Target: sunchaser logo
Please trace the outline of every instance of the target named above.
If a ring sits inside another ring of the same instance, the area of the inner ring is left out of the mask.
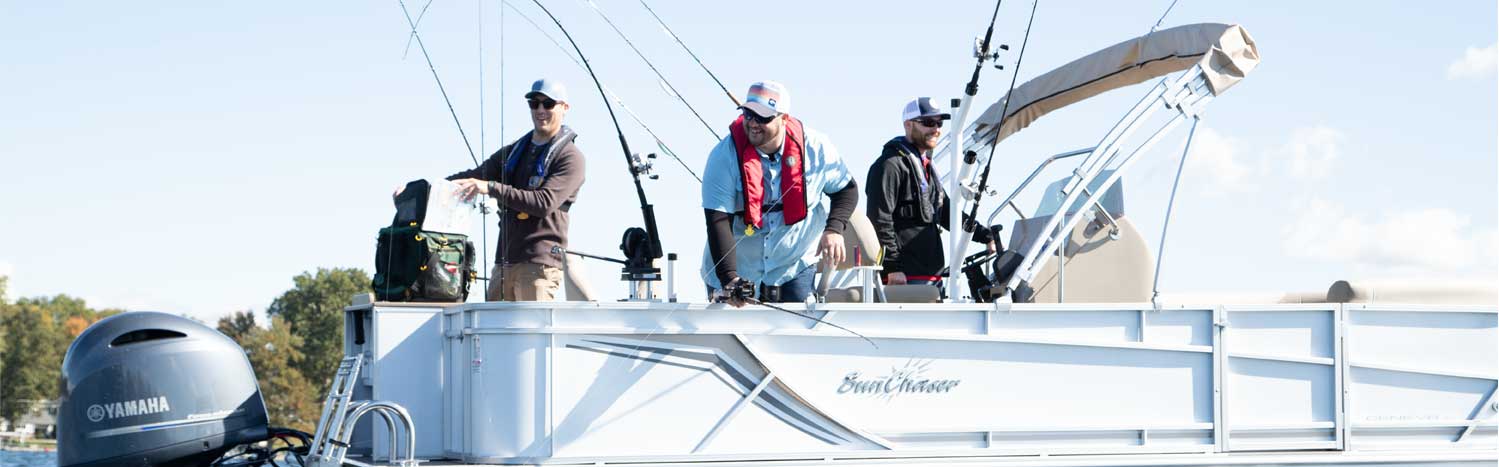
[[[115,419],[119,418],[160,413],[171,411],[167,398],[165,396],[136,400],[91,405],[87,410],[87,415],[90,421],[99,422],[105,419]]]
[[[891,369],[890,375],[867,376],[857,371],[847,373],[837,390],[837,394],[856,394],[882,398],[888,400],[898,395],[911,393],[922,394],[950,393],[962,380],[956,379],[939,379],[929,378],[926,374],[933,360],[920,361],[911,359],[903,367]]]

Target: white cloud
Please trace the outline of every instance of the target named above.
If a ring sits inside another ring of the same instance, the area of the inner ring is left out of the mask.
[[[1431,208],[1388,212],[1373,220],[1349,212],[1340,205],[1319,199],[1296,204],[1303,207],[1294,220],[1283,229],[1283,245],[1289,255],[1296,257],[1354,263],[1358,266],[1401,271],[1408,273],[1452,273],[1478,269],[1493,270],[1499,262],[1499,235],[1492,229],[1474,229],[1468,216],[1446,208]]]
[[[1468,47],[1463,56],[1449,65],[1447,71],[1447,79],[1483,78],[1493,76],[1499,67],[1499,43],[1484,48]]]
[[[1323,178],[1331,173],[1335,160],[1340,156],[1340,146],[1346,138],[1343,133],[1335,129],[1320,125],[1315,127],[1299,128],[1293,131],[1290,142],[1281,150],[1289,159],[1289,172],[1292,177],[1305,180],[1315,180]]]
[[[1224,135],[1210,128],[1200,128],[1192,144],[1192,148],[1187,160],[1186,173],[1194,177],[1203,177],[1206,181],[1202,186],[1205,193],[1212,195],[1218,195],[1249,191],[1255,188],[1251,182],[1251,169],[1243,160],[1243,142]]]
[[[1478,255],[1481,260],[1486,262],[1482,267],[1487,267],[1494,272],[1499,272],[1499,229],[1490,228],[1475,235],[1478,242]]]

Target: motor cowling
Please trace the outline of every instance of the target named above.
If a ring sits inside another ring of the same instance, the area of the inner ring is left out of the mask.
[[[268,439],[268,417],[251,364],[241,347],[222,333],[190,319],[158,312],[127,312],[101,320],[84,331],[71,345],[63,362],[63,395],[58,416],[58,467],[203,465],[217,458],[233,446]]]

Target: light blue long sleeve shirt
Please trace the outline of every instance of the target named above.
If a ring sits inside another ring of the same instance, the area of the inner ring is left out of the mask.
[[[725,137],[711,150],[705,168],[701,192],[703,208],[733,214],[732,230],[735,243],[730,253],[735,255],[738,276],[756,284],[781,285],[791,280],[800,272],[817,262],[817,245],[827,222],[830,206],[829,194],[844,189],[852,180],[852,176],[836,149],[822,133],[805,128],[805,150],[802,156],[808,213],[806,218],[789,226],[784,223],[783,214],[779,211],[762,215],[762,226],[751,235],[746,235],[742,213],[744,198],[739,163],[732,136]],[[783,163],[779,154],[773,159],[762,153],[761,158],[766,206],[771,206],[781,201],[780,183]],[[705,246],[700,274],[705,284],[713,289],[722,287],[714,271],[715,265],[711,254]]]

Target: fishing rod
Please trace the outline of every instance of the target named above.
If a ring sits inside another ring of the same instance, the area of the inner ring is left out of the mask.
[[[649,5],[643,0],[639,0],[641,4],[663,28],[667,34],[687,52],[694,60],[714,81],[718,85],[737,107],[741,105],[739,99],[731,92],[726,87],[718,78],[695,54],[666,23],[663,19],[659,17]]]
[[[484,30],[483,3],[479,1],[478,6],[478,59],[478,102],[480,139],[479,150],[482,153],[486,151],[485,125],[484,72]],[[480,268],[488,263],[487,247],[488,243],[487,227],[488,223],[487,219],[488,209],[483,200],[479,201],[481,216],[481,239],[480,243],[481,259]],[[501,117],[501,139],[503,142],[503,111]],[[503,103],[503,83],[501,89],[501,103]],[[503,58],[503,50],[501,50],[500,58]],[[500,70],[503,74],[503,61]],[[499,25],[503,26],[503,19]],[[417,20],[420,21],[420,13]]]
[[[962,179],[966,178],[968,169],[972,167],[974,160],[966,154],[961,166],[958,154],[962,149],[962,128],[971,107],[972,100],[977,93],[980,74],[986,61],[997,60],[998,52],[990,52],[992,35],[1002,0],[997,0],[989,25],[983,38],[977,45],[975,52],[976,64],[970,80],[965,86],[963,96],[958,101],[957,117],[953,122],[953,127],[958,129],[953,135],[950,144],[950,197],[949,220],[961,223]],[[961,255],[957,253],[963,250],[964,243],[959,243],[962,236],[958,230],[949,229],[951,235],[949,248],[950,254],[949,264],[948,297],[956,302],[960,292],[959,285],[955,279],[960,266]],[[1008,45],[999,45],[1000,50],[1008,50]]]
[[[984,193],[987,188],[987,184],[998,142],[997,136],[1008,119],[1007,110],[1013,100],[1012,95],[1018,80],[1019,73],[1028,41],[1039,0],[1033,0],[1033,4],[1021,47],[1012,74],[1012,80],[1004,97],[1005,101],[1001,108],[1000,119],[996,127],[996,140],[990,146],[990,152],[980,177],[967,220],[962,222],[964,232],[961,244],[967,244],[977,226],[977,212]]]
[[[444,86],[419,33],[418,22],[425,14],[432,1],[428,1],[416,20],[412,18],[403,0],[398,0],[399,4],[411,30],[408,40],[408,51],[410,41],[414,40],[422,54],[459,133],[476,169],[482,166],[463,128]],[[488,259],[487,250],[488,239],[487,234],[487,217],[489,210],[483,202],[479,203],[481,215],[481,234],[484,238],[483,243],[482,264],[487,264]],[[480,48],[480,93],[481,145],[483,137],[482,89],[483,85],[482,64],[483,51],[482,44],[482,23],[481,21]],[[499,234],[503,238],[505,234],[503,222]],[[500,254],[505,255],[502,247]],[[489,281],[494,278],[484,278]]]
[[[806,313],[795,311],[765,302],[751,296],[739,297],[747,303],[761,306],[811,320],[815,322],[839,329],[860,338],[876,349],[879,348],[877,344],[869,338],[857,332],[850,329],[819,318]]]
[[[609,26],[651,70],[660,80],[671,94],[679,100],[710,132],[716,140],[722,140],[721,136],[717,134],[712,125],[708,123],[675,87],[614,23],[593,0],[581,0],[597,13]]]
[[[701,184],[702,178],[672,150],[642,119],[627,106],[621,98],[606,87],[604,87],[605,93],[629,116],[656,141],[657,146],[664,153],[672,158]],[[503,4],[518,14],[528,23],[545,37],[577,66],[581,69],[587,69],[571,52],[530,17],[516,7],[507,0],[502,0]]]
[[[413,32],[408,35],[408,40],[403,50],[402,60],[404,60],[409,52],[410,46],[416,35],[414,27],[420,24],[434,0],[428,0],[419,13],[413,25]]]
[[[627,228],[621,247],[630,263],[624,269],[625,276],[631,281],[652,281],[660,279],[660,270],[654,267],[653,262],[663,256],[653,207],[648,201],[639,176],[650,169],[649,165],[640,162],[640,158],[631,152],[625,136],[609,101],[608,96],[586,57],[564,26],[539,0],[532,0],[556,25],[563,33],[578,55],[604,101],[614,127],[628,168],[632,177],[639,201],[645,227],[643,231],[637,227]]]
[[[469,141],[448,95],[435,68],[420,36],[417,31],[416,23],[412,18],[403,0],[398,0],[406,19],[412,30],[412,36],[415,40],[433,76],[445,103],[462,138],[464,145],[476,167],[481,166],[473,148]]]

